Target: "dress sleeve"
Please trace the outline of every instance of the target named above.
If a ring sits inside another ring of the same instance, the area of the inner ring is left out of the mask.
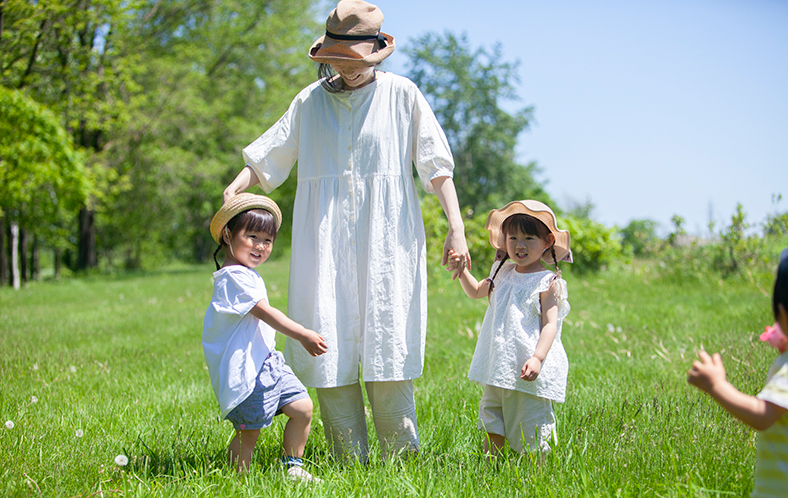
[[[568,302],[568,292],[566,282],[563,278],[555,278],[555,274],[549,271],[540,281],[536,288],[531,294],[529,298],[529,303],[536,314],[541,315],[541,305],[540,294],[548,290],[554,285],[557,294],[558,314],[558,319],[561,320],[567,316],[571,308]]]
[[[430,183],[433,179],[444,176],[453,177],[454,161],[445,134],[432,110],[420,90],[414,85],[416,96],[413,113],[413,149],[415,166],[424,189],[429,193],[434,193],[434,189]]]
[[[788,409],[788,353],[783,353],[778,359],[770,370],[770,374],[766,384],[763,389],[757,396],[760,399],[772,403],[785,409]]]
[[[263,190],[269,193],[284,182],[288,177],[298,157],[300,124],[302,101],[302,94],[299,94],[293,101],[284,115],[270,128],[262,135],[243,150],[243,157],[246,165],[250,166],[255,173]]]

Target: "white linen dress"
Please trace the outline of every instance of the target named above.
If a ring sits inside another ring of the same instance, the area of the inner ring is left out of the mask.
[[[412,172],[413,164],[426,191],[432,193],[431,179],[453,175],[453,160],[446,137],[423,95],[409,79],[378,71],[376,80],[358,90],[332,94],[315,82],[300,92],[279,121],[243,151],[245,161],[254,171],[264,191],[269,192],[285,181],[297,159],[298,179],[294,210],[288,309],[289,317],[324,336],[329,352],[313,358],[296,341],[287,341],[284,356],[303,384],[321,389],[358,383],[358,369],[361,362],[364,381],[397,381],[414,379],[422,374],[427,312],[425,234]]]

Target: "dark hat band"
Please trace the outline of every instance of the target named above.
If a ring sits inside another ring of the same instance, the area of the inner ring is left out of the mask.
[[[326,36],[333,39],[337,40],[346,41],[356,41],[373,40],[377,40],[379,44],[380,50],[386,47],[387,43],[384,35],[380,32],[376,35],[345,35],[332,33],[326,30]]]

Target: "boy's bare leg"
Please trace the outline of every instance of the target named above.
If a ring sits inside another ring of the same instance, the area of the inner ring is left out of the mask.
[[[312,401],[308,396],[297,400],[282,407],[282,411],[289,419],[284,429],[283,442],[284,452],[285,456],[290,456],[299,458],[303,456],[305,447],[310,431],[313,407]]]
[[[234,466],[237,472],[242,472],[247,469],[251,461],[253,451],[259,436],[260,430],[238,430],[235,435],[228,448],[228,461],[229,465]]]

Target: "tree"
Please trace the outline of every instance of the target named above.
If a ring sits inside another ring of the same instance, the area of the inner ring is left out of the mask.
[[[648,256],[658,249],[659,239],[656,233],[658,225],[657,221],[646,219],[640,220],[633,220],[624,228],[620,229],[620,233],[622,237],[622,246],[631,248],[632,252],[635,256]]]
[[[108,136],[114,128],[121,126],[126,116],[124,95],[133,88],[129,52],[116,45],[117,33],[122,30],[127,15],[137,4],[123,0],[49,0],[45,2],[18,0],[5,0],[0,8],[3,29],[0,38],[0,84],[8,88],[25,89],[31,97],[54,110],[78,147],[90,152],[87,162],[99,180],[105,169],[100,155],[108,145]],[[101,199],[84,199],[79,214],[79,232],[77,268],[96,266],[94,207]]]
[[[75,151],[70,138],[54,114],[19,91],[0,87],[0,113],[4,117],[0,122],[0,216],[8,217],[12,235],[10,242],[13,255],[18,245],[19,227],[32,237],[40,236],[46,238],[49,246],[58,249],[68,245],[64,228],[88,196],[92,182],[84,166],[81,155]],[[12,272],[14,276],[14,286],[18,288],[18,277],[16,264],[12,261]],[[20,251],[24,262],[25,251]]]
[[[420,88],[430,103],[445,132],[455,160],[455,183],[460,203],[474,211],[485,211],[515,199],[534,198],[550,203],[549,196],[533,177],[539,168],[532,162],[524,166],[516,161],[515,148],[518,136],[528,128],[534,110],[530,106],[511,114],[500,108],[502,101],[518,100],[514,85],[517,81],[518,62],[504,62],[500,45],[495,45],[490,53],[482,47],[472,50],[466,36],[457,37],[448,31],[442,36],[432,32],[417,38],[406,52],[410,59],[409,76]]]

